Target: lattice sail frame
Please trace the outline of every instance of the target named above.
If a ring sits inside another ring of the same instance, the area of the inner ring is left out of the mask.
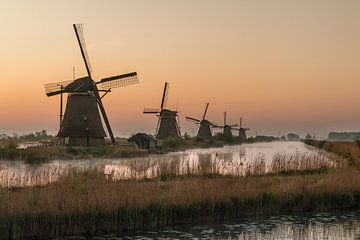
[[[137,76],[135,75],[136,76],[131,76],[124,78],[107,81],[102,82],[104,79],[103,80],[99,82],[99,89],[104,90],[109,90],[113,88],[115,88],[127,86],[137,84],[139,83],[139,80]]]
[[[83,51],[86,63],[87,66],[90,72],[92,72],[92,67],[90,63],[89,54],[88,56],[87,48],[84,36],[83,28],[82,24],[74,24],[75,27],[78,35],[81,47]]]
[[[56,92],[60,91],[65,89],[64,88],[68,85],[74,81],[72,80],[68,80],[70,81],[65,81],[53,83],[49,83],[44,85],[45,90],[46,94],[53,93],[51,92]]]

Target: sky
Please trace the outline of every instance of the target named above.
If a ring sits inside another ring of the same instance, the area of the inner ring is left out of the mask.
[[[196,134],[197,127],[193,123],[185,121],[184,116],[201,117],[205,102],[210,102],[207,119],[222,124],[223,112],[227,110],[229,123],[238,123],[241,115],[245,126],[251,128],[250,135],[260,134],[279,135],[294,132],[303,135],[310,133],[323,138],[330,131],[360,131],[359,88],[360,90],[360,1],[356,0],[271,0],[180,0],[70,0],[55,1],[41,0],[0,0],[0,82],[0,133],[25,133],[45,129],[54,134],[58,131],[59,96],[46,97],[43,85],[47,83],[72,80],[74,66],[76,77],[85,76],[85,69],[72,27],[72,23],[83,23],[86,42],[95,80],[110,76],[135,71],[139,74],[140,84],[115,89],[103,99],[113,131],[119,136],[126,136],[136,132],[155,132],[157,118],[153,115],[146,115],[142,113],[144,107],[159,108],[164,81],[170,82],[168,108],[179,110],[181,131]]]

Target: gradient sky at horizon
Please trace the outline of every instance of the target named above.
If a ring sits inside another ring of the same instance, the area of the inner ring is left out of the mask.
[[[292,131],[303,135],[308,132],[324,137],[330,131],[358,131],[360,115],[358,107],[360,82],[360,0],[306,0],[302,1],[282,0],[223,1],[195,0],[172,1],[168,0],[79,0],[75,1],[16,0],[1,2],[0,15],[1,28],[0,63],[1,84],[0,93],[0,133],[23,133],[44,129],[55,134],[58,128],[59,97],[46,97],[42,84],[72,79],[72,69],[75,65],[77,78],[84,75],[85,71],[72,27],[72,23],[83,23],[86,41],[93,69],[93,74],[96,79],[132,71],[138,72],[141,83],[137,85],[116,89],[105,98],[104,102],[115,134],[123,136],[136,132],[154,132],[156,125],[156,116],[142,114],[143,107],[159,107],[164,81],[170,81],[168,106],[180,110],[182,130],[195,135],[196,126],[184,120],[185,115],[200,117],[205,102],[210,101],[208,116],[211,121],[222,123],[223,111],[227,109],[229,122],[237,123],[242,115],[245,125],[251,129],[251,134],[285,134]]]

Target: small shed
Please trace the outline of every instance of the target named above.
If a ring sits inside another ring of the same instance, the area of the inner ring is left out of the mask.
[[[131,144],[135,144],[140,148],[147,149],[152,150],[150,149],[155,149],[157,145],[157,143],[156,139],[152,136],[148,134],[144,133],[137,133],[128,139],[128,142]]]

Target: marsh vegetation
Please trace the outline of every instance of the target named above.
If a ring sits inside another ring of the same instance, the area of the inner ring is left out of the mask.
[[[100,235],[112,232],[120,232],[186,223],[212,223],[241,218],[287,213],[296,213],[353,209],[358,209],[360,204],[360,171],[351,164],[348,159],[327,156],[321,153],[307,154],[303,153],[283,154],[273,154],[271,160],[259,157],[251,163],[245,163],[240,157],[237,165],[229,155],[216,156],[224,161],[211,162],[213,158],[199,155],[188,162],[174,160],[157,162],[158,170],[157,175],[138,177],[149,168],[140,161],[127,165],[131,169],[136,170],[136,174],[126,179],[118,177],[122,175],[105,175],[97,170],[87,171],[81,173],[69,172],[53,183],[37,187],[13,188],[0,188],[0,234],[6,239],[19,239],[27,237],[40,238],[63,235],[88,236]]]

